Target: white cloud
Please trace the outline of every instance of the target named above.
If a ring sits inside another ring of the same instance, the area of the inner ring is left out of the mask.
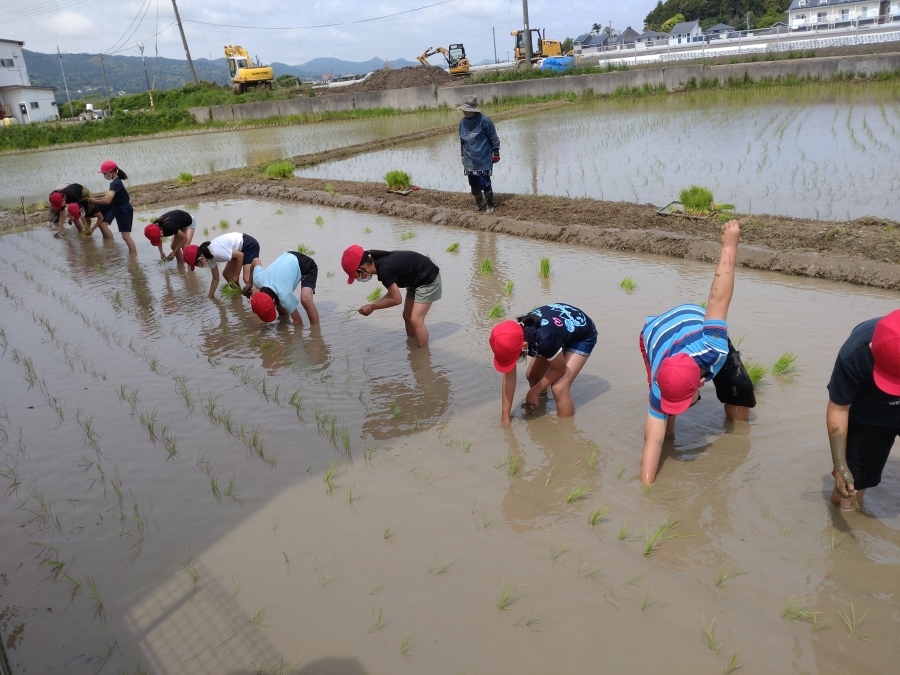
[[[364,20],[421,7],[438,0],[303,0],[218,0],[214,3],[180,0],[179,8],[193,57],[221,58],[223,44],[239,44],[268,62],[303,63],[317,57],[333,57],[353,61],[366,61],[374,57],[412,60],[427,48],[463,42],[471,60],[494,59],[494,28],[498,56],[503,60],[512,49],[510,31],[522,25],[522,4],[520,0],[457,0],[418,11],[373,21]],[[4,24],[4,38],[22,40],[29,50],[52,54],[58,48],[69,53],[97,52],[111,48],[121,36],[131,34],[134,26],[129,27],[143,4],[140,0],[94,0],[65,11]],[[644,16],[656,5],[656,0],[630,2],[574,0],[565,3],[533,0],[529,2],[530,27],[546,29],[546,37],[560,40],[586,32],[593,23],[642,30]],[[137,54],[133,44],[143,40],[148,55],[158,48],[160,56],[181,59],[185,57],[176,25],[154,38],[154,33],[175,20],[170,0],[150,0],[151,6],[132,36],[125,43],[127,54]],[[336,23],[340,26],[268,32],[254,27],[304,27]],[[193,21],[241,26],[237,28],[199,24]]]

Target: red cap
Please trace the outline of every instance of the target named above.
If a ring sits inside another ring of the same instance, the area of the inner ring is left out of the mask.
[[[145,227],[144,232],[146,238],[148,238],[153,246],[158,246],[161,244],[162,236],[161,228],[155,223],[150,223]]]
[[[117,170],[118,168],[117,164],[111,160],[105,160],[101,165],[99,171],[101,173],[105,173]]]
[[[692,357],[684,353],[680,353],[663,359],[656,374],[656,381],[661,393],[661,410],[668,415],[674,415],[681,414],[690,407],[694,395],[699,389],[701,376],[700,369]]]
[[[192,244],[182,248],[182,255],[184,260],[189,266],[192,271],[195,269],[195,265],[198,254],[198,246]]]
[[[348,284],[352,284],[356,278],[356,272],[360,267],[364,253],[364,249],[358,245],[352,245],[343,252],[341,263],[342,268],[348,275]]]
[[[875,327],[871,343],[871,349],[875,362],[873,375],[876,386],[882,391],[893,396],[900,396],[900,310],[896,310],[878,321]]]
[[[61,192],[56,191],[49,194],[49,202],[52,208],[57,211],[61,210],[63,206],[64,202],[64,197]]]
[[[81,217],[81,209],[78,203],[72,203],[67,205],[67,211],[70,217],[76,220]]]
[[[277,313],[273,299],[266,293],[258,291],[251,296],[250,301],[252,311],[262,320],[267,323],[274,321],[277,317]]]
[[[524,329],[519,323],[513,320],[506,320],[493,327],[489,340],[491,348],[494,354],[494,368],[503,374],[511,371],[515,368],[516,363],[522,352],[524,341]]]

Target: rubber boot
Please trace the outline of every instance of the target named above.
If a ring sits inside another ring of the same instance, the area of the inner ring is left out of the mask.
[[[486,212],[491,214],[494,210],[494,193],[491,191],[485,191],[484,194],[486,201]]]
[[[471,193],[475,198],[477,206],[477,211],[485,211],[486,205],[483,195],[482,197],[482,191],[476,188],[471,188]]]

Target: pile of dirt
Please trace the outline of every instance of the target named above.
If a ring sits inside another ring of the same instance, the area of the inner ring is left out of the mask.
[[[439,67],[427,66],[415,66],[396,69],[374,71],[364,82],[330,90],[329,93],[344,93],[389,90],[432,85],[441,86],[452,83],[455,78],[447,72]]]

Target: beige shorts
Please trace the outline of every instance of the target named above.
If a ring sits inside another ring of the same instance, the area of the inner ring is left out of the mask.
[[[439,272],[435,279],[432,283],[414,288],[407,288],[406,299],[408,300],[412,299],[415,303],[424,304],[429,304],[441,299],[442,295],[442,284]]]

